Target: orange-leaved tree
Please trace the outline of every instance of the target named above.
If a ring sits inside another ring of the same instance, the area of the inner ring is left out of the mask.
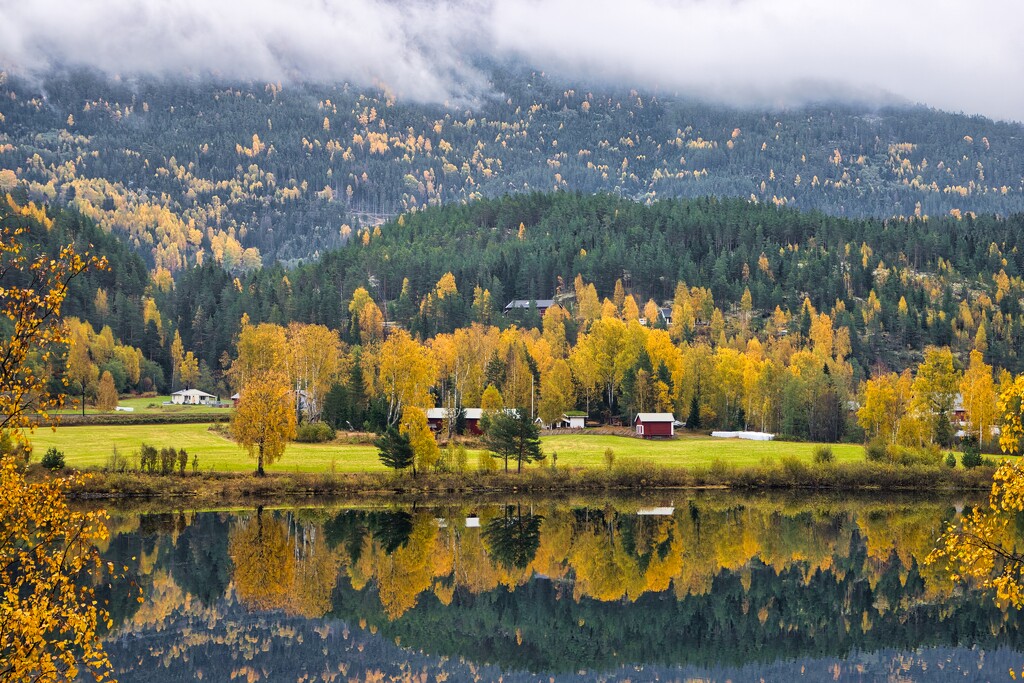
[[[65,494],[81,478],[67,477],[29,483],[17,459],[2,455],[0,463],[0,681],[52,681],[75,680],[82,669],[90,671],[98,681],[110,680],[111,668],[99,635],[100,629],[110,627],[108,612],[96,600],[92,589],[112,568],[102,562],[94,544],[108,538],[104,512],[76,512],[69,509]],[[90,268],[106,268],[106,262],[66,246],[55,255],[40,254],[32,258],[23,253],[25,233],[32,223],[49,230],[53,223],[44,210],[31,203],[21,206],[7,194],[5,211],[0,212],[0,314],[7,318],[6,332],[0,339],[0,431],[24,444],[37,419],[47,420],[49,411],[62,405],[64,395],[48,390],[48,376],[63,362],[60,350],[68,344],[67,331],[59,317],[72,279]]]
[[[231,436],[238,444],[248,450],[250,457],[257,458],[257,474],[261,476],[265,474],[264,466],[273,464],[282,456],[288,441],[296,435],[296,415],[294,398],[289,390],[287,379],[282,373],[266,372],[249,378],[248,382],[241,391],[237,408],[231,422]]]

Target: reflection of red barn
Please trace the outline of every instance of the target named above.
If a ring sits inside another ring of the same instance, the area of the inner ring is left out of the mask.
[[[478,408],[464,408],[465,418],[465,434],[479,435],[483,433],[480,427],[480,420],[482,416],[482,409]],[[442,429],[444,420],[446,419],[448,411],[443,408],[432,408],[427,410],[427,419],[429,428],[433,431],[438,432]]]
[[[637,435],[645,438],[654,437],[669,437],[674,436],[674,427],[675,419],[672,413],[638,413],[634,421],[636,432]]]

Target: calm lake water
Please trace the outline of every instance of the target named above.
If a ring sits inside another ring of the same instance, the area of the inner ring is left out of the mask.
[[[250,509],[227,512],[177,510],[154,514],[113,513],[106,555],[145,589],[142,605],[116,584],[110,595],[115,625],[106,642],[121,682],[206,681],[745,681],[1001,681],[1024,663],[1021,615],[999,609],[988,596],[966,591],[923,562],[945,522],[954,519],[963,502],[931,499],[847,499],[683,494],[675,499],[551,502],[509,500],[476,504]]]

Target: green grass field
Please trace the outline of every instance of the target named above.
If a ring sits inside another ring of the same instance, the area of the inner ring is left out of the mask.
[[[717,459],[740,466],[758,465],[765,459],[793,455],[810,462],[815,443],[759,442],[692,437],[666,441],[637,439],[618,436],[575,434],[542,437],[543,447],[548,457],[557,451],[559,467],[606,468],[605,449],[614,450],[616,466],[639,462],[670,466],[707,466]],[[223,436],[210,430],[207,424],[61,427],[55,432],[44,428],[37,431],[32,440],[37,459],[52,445],[65,452],[68,464],[79,468],[102,467],[108,460],[114,446],[131,461],[142,442],[161,448],[167,446],[186,449],[190,455],[197,454],[200,471],[253,471],[255,463],[245,451]],[[333,464],[336,472],[384,471],[373,446],[336,443],[318,444],[291,443],[280,462],[270,467],[271,471],[327,472]],[[863,460],[863,449],[860,445],[836,444],[831,446],[837,463]],[[476,467],[477,455],[470,452],[469,467]]]
[[[55,432],[46,428],[38,429],[32,438],[35,460],[41,457],[49,447],[54,446],[63,451],[68,465],[80,468],[104,466],[115,447],[133,463],[140,444],[145,443],[160,448],[169,446],[186,449],[190,457],[197,454],[200,471],[254,471],[256,461],[249,458],[246,451],[218,433],[210,431],[208,424],[176,424],[171,425],[96,426],[62,427]],[[383,471],[376,449],[369,445],[310,444],[292,443],[288,447],[281,461],[267,469],[274,471],[325,472],[330,470],[333,462],[337,472]]]
[[[777,441],[763,442],[695,436],[683,436],[674,440],[645,440],[615,436],[578,434],[564,434],[543,437],[544,452],[550,457],[553,451],[558,453],[558,466],[606,467],[605,450],[610,447],[615,454],[615,465],[637,462],[674,466],[707,466],[717,459],[739,466],[759,465],[765,458],[780,458],[787,455],[795,455],[810,462],[816,444]],[[864,460],[864,449],[858,444],[831,444],[836,463]]]
[[[195,414],[224,414],[230,411],[230,408],[215,408],[207,406],[163,405],[166,401],[168,404],[172,398],[168,395],[147,398],[121,398],[118,403],[118,407],[129,407],[133,409],[133,414],[155,415],[184,413]],[[66,407],[57,414],[82,414],[76,396],[68,396]],[[85,411],[86,415],[102,414],[103,412],[88,404]]]

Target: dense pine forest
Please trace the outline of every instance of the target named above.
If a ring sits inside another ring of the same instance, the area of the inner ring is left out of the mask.
[[[308,258],[348,242],[359,229],[406,211],[511,194],[554,191],[602,192],[648,204],[662,198],[718,196],[852,217],[1006,215],[1024,210],[1024,131],[1020,125],[917,108],[866,109],[843,105],[810,107],[775,112],[739,110],[692,101],[673,94],[564,83],[536,71],[497,67],[491,71],[491,95],[471,109],[400,102],[386,92],[337,86],[221,83],[111,78],[77,70],[30,81],[0,72],[0,191],[27,182],[33,199],[68,205],[127,238],[154,268],[171,271],[211,261],[236,274],[273,261]]]

